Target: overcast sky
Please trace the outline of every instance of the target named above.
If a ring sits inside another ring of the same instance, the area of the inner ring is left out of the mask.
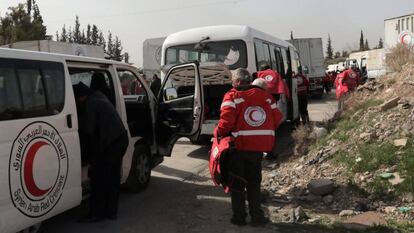
[[[86,28],[86,24],[95,24],[107,34],[108,29],[123,42],[124,51],[129,52],[132,61],[138,66],[142,66],[142,45],[144,40],[148,38],[161,37],[180,30],[201,26],[227,24],[247,25],[283,39],[288,39],[292,30],[295,38],[306,37],[322,37],[326,47],[327,35],[330,33],[333,44],[335,50],[347,50],[356,49],[359,45],[360,30],[363,30],[366,37],[369,41],[371,47],[377,45],[380,37],[384,38],[384,19],[411,13],[414,13],[414,0],[279,0],[145,0],[72,0],[68,1],[58,0],[37,0],[42,15],[50,35],[55,35],[56,31],[61,29],[64,24],[74,26],[75,15],[79,16],[81,27]],[[15,6],[20,2],[27,2],[18,0],[0,0],[0,15],[4,16],[9,6]]]

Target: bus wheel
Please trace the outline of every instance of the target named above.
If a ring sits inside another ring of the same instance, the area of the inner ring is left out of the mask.
[[[151,175],[151,156],[150,152],[146,146],[142,145],[136,145],[132,161],[130,173],[127,180],[127,188],[133,192],[139,192],[144,190],[148,185],[150,181]]]
[[[21,231],[18,233],[39,233],[43,232],[42,227],[42,223],[40,222]]]

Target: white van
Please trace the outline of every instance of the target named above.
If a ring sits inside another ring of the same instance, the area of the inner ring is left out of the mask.
[[[168,71],[158,98],[153,94],[145,81],[139,76],[136,68],[127,64],[101,59],[7,49],[0,49],[0,188],[0,232],[5,233],[20,231],[80,204],[82,198],[88,194],[88,165],[82,158],[78,127],[77,109],[72,85],[82,82],[87,85],[93,84],[92,76],[95,72],[104,74],[107,87],[104,92],[116,108],[128,131],[130,143],[123,160],[121,182],[138,191],[144,189],[150,180],[151,168],[162,162],[164,156],[170,156],[175,141],[180,137],[197,138],[200,132],[201,118],[203,111],[203,91],[197,63],[188,63],[173,67]],[[191,83],[191,87],[186,87],[185,92],[177,91],[182,83]]]

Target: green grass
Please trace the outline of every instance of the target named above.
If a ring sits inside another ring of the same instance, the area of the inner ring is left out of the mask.
[[[393,145],[389,143],[374,143],[372,144],[367,143],[361,144],[357,147],[357,153],[359,158],[362,160],[358,162],[356,160],[352,170],[359,172],[364,172],[368,171],[371,172],[378,169],[382,166],[390,167],[396,164],[397,160],[395,159],[395,155],[398,149],[398,148]]]
[[[365,111],[369,109],[371,107],[378,106],[385,102],[384,101],[384,100],[373,99],[369,99],[356,105],[345,115],[350,116],[351,116],[355,114],[356,112],[360,110]]]

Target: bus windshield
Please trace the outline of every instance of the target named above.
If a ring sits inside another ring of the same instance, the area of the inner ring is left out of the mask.
[[[182,45],[170,47],[167,49],[165,58],[167,65],[183,63],[197,60],[201,63],[206,62],[222,62],[227,65],[230,69],[243,68],[247,68],[247,56],[246,45],[244,41],[240,40],[234,40],[230,41],[222,41],[206,42],[202,42],[202,44],[192,44]]]

